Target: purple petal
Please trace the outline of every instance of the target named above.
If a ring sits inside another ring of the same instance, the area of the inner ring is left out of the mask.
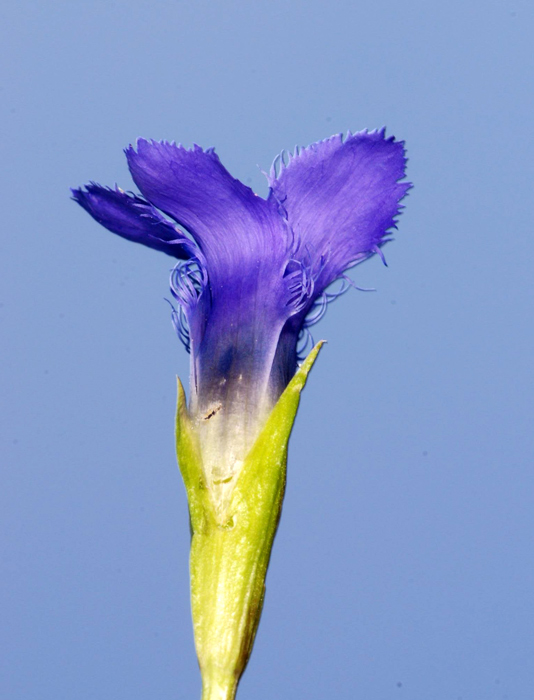
[[[296,236],[298,251],[295,257],[307,265],[316,282],[315,297],[350,266],[379,251],[389,229],[395,226],[395,218],[400,212],[399,202],[412,185],[398,182],[404,177],[406,160],[402,142],[395,142],[394,137],[385,138],[385,130],[347,135],[344,142],[340,134],[303,149],[290,158],[286,166],[281,158],[279,174],[273,169],[269,178],[271,197],[286,211],[288,223]]]
[[[230,175],[212,149],[205,151],[196,145],[191,151],[175,144],[138,139],[136,152],[132,146],[125,151],[132,176],[144,196],[153,204],[186,228],[198,243],[206,259],[212,282],[217,283],[220,274],[243,275],[243,270],[255,267],[256,261],[268,261],[271,268],[280,263],[290,244],[288,229],[279,215],[276,202],[263,199]]]
[[[193,410],[200,415],[209,415],[213,406],[224,405],[224,414],[229,415],[246,410],[254,423],[269,382],[269,376],[280,333],[287,320],[294,312],[295,280],[286,270],[291,254],[293,239],[276,201],[263,199],[230,175],[212,150],[205,151],[196,145],[191,151],[174,144],[139,139],[136,152],[131,146],[126,152],[133,179],[145,198],[188,230],[199,245],[201,256],[197,256],[205,282],[194,284],[195,271],[188,267],[178,268],[173,276],[174,294],[185,312],[192,355]]]
[[[72,190],[73,199],[77,202],[98,222],[111,231],[129,240],[140,243],[180,259],[188,259],[194,252],[195,246],[174,224],[164,219],[154,207],[140,197],[115,189],[103,187],[95,183],[88,184],[85,190],[81,188]]]
[[[220,401],[232,412],[232,403],[246,404],[251,411],[265,390],[280,331],[294,310],[292,303],[292,278],[285,273],[291,255],[292,235],[274,200],[265,200],[230,175],[212,149],[205,151],[196,145],[191,151],[175,144],[139,139],[136,152],[131,146],[126,152],[133,180],[147,199],[189,231],[198,244],[202,254],[201,265],[208,279],[197,300],[181,302],[189,325],[193,367],[193,383],[199,399],[198,410],[201,414]],[[183,289],[177,289],[177,299],[191,287],[186,274],[181,276]]]

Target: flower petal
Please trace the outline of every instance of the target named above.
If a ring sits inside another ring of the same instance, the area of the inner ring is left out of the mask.
[[[164,219],[157,210],[142,198],[125,192],[119,189],[114,189],[103,187],[95,183],[91,183],[84,189],[72,189],[73,199],[77,202],[98,222],[113,232],[129,240],[140,243],[180,259],[188,259],[194,253],[195,245],[172,223]]]
[[[220,271],[225,270],[233,274],[242,274],[243,266],[250,267],[252,261],[263,259],[271,261],[281,259],[290,244],[287,228],[278,214],[277,203],[263,199],[230,175],[212,149],[205,151],[196,144],[191,151],[173,143],[149,141],[138,139],[137,152],[130,146],[126,153],[132,177],[144,196],[153,204],[186,228],[199,244],[206,259],[213,282]]]
[[[308,266],[316,278],[315,297],[350,266],[378,251],[388,230],[396,225],[395,218],[400,212],[399,202],[411,187],[410,183],[398,183],[403,178],[406,160],[402,142],[396,142],[393,137],[385,138],[385,130],[348,134],[345,139],[337,135],[296,152],[285,166],[282,158],[278,175],[274,165],[269,180],[271,188],[270,198],[275,199],[286,212],[288,222],[296,236],[298,251],[295,256]]]
[[[292,278],[285,273],[292,250],[292,236],[275,200],[265,200],[230,175],[212,149],[205,151],[196,145],[190,150],[175,144],[138,139],[136,151],[131,146],[126,152],[132,177],[144,196],[152,203],[188,230],[197,242],[202,254],[201,264],[208,282],[199,295],[199,306],[182,304],[188,322],[192,347],[193,385],[192,406],[199,415],[209,415],[212,405],[224,405],[218,420],[225,414],[232,414],[246,406],[251,416],[265,391],[280,332],[287,319],[294,313]],[[188,284],[184,274],[181,282]]]

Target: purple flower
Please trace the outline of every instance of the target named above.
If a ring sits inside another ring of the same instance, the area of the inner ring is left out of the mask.
[[[142,196],[93,184],[73,191],[74,199],[106,228],[126,238],[144,244],[179,259],[171,274],[171,291],[178,304],[173,314],[176,328],[191,353],[191,412],[200,427],[206,459],[217,462],[224,451],[221,479],[232,473],[257,434],[259,428],[296,370],[299,340],[307,327],[322,314],[333,295],[325,291],[336,280],[343,278],[347,269],[381,251],[410,184],[404,182],[405,156],[403,145],[380,131],[335,136],[277,159],[268,178],[271,191],[265,200],[230,175],[212,149],[187,149],[173,143],[138,140],[137,150],[130,146],[126,151],[130,172]]]

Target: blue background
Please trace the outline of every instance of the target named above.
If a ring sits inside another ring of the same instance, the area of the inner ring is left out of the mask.
[[[353,271],[357,285],[378,287],[374,294],[351,292],[333,304],[314,335],[329,340],[310,379],[291,442],[288,490],[268,579],[266,604],[252,660],[241,685],[239,699],[532,700],[534,689],[533,525],[532,266],[534,7],[526,0],[489,0],[436,2],[216,1],[21,1],[2,7],[1,149],[2,236],[1,245],[2,401],[0,697],[10,700],[137,700],[196,698],[200,688],[190,624],[187,565],[189,537],[185,496],[172,449],[176,374],[187,380],[189,359],[172,331],[166,298],[170,258],[112,236],[69,200],[68,188],[91,180],[132,188],[121,149],[140,136],[214,146],[230,171],[264,196],[268,191],[262,173],[281,149],[304,145],[343,130],[381,127],[407,142],[412,189],[395,243],[386,246],[387,270],[376,258]]]

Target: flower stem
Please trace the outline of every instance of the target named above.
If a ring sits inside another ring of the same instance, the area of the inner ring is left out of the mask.
[[[237,680],[234,676],[216,677],[215,674],[205,674],[203,677],[201,700],[234,700],[237,688]]]

